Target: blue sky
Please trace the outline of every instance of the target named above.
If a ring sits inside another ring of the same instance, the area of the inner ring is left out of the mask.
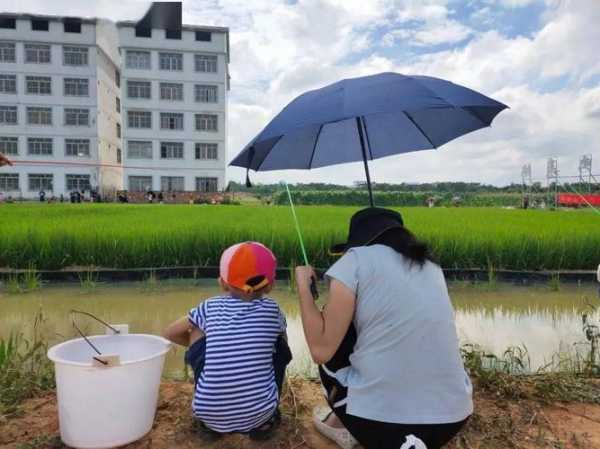
[[[544,179],[547,157],[558,157],[560,174],[575,175],[580,154],[592,154],[600,174],[600,62],[597,56],[600,43],[600,0],[307,0],[285,1],[261,0],[184,0],[184,19],[186,23],[228,26],[231,32],[231,88],[229,100],[228,161],[288,102],[305,90],[320,87],[342,78],[388,71],[441,77],[477,90],[509,105],[511,109],[500,114],[491,128],[481,130],[447,144],[440,149],[397,156],[372,162],[372,176],[376,181],[393,182],[469,181],[499,184],[519,181],[522,164],[531,163],[535,179]],[[117,20],[137,18],[149,3],[127,0],[101,0],[90,3],[71,0],[4,0],[2,7],[9,11],[102,16]],[[363,178],[361,163],[317,170],[259,173],[252,176],[255,182],[292,181],[328,181],[348,184]],[[228,179],[242,180],[245,174],[239,169],[229,169]]]

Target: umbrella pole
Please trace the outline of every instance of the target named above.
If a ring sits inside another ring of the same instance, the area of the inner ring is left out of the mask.
[[[356,117],[357,126],[361,147],[363,160],[365,169],[367,184],[369,195],[370,206],[374,207],[372,188],[369,170],[367,157],[365,143],[364,135],[363,134],[362,121],[360,117]]]

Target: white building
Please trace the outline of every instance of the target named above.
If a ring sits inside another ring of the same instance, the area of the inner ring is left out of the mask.
[[[121,121],[117,105],[119,94],[119,57],[116,44],[118,36],[116,27],[109,21],[53,17],[1,14],[0,19],[0,151],[16,162],[15,166],[0,168],[0,192],[7,196],[31,198],[37,196],[40,190],[44,190],[48,196],[66,194],[73,190],[99,189],[104,193],[122,188],[122,171],[120,157],[121,141],[117,130]]]
[[[6,196],[35,198],[42,189],[49,195],[66,195],[73,190],[98,189],[104,196],[117,190],[210,191],[224,188],[226,159],[226,104],[228,88],[228,29],[184,26],[180,33],[156,29],[136,31],[134,23],[124,22],[116,24],[106,20],[7,14],[0,14],[0,151],[16,162],[14,167],[0,167],[0,191]]]
[[[118,22],[119,39],[122,62],[122,92],[125,180],[125,188],[131,191],[217,191],[225,187],[228,68],[229,55],[228,32],[226,28],[186,26],[179,32],[157,29],[136,29],[134,22]]]

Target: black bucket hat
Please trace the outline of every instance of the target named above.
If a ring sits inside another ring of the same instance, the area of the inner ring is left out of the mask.
[[[402,217],[399,212],[383,208],[371,207],[360,210],[351,217],[348,237],[347,242],[334,245],[330,249],[330,255],[340,255],[352,247],[363,246],[368,244],[388,230],[396,228],[403,228],[403,222]]]

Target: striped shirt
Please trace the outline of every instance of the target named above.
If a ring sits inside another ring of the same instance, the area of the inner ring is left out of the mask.
[[[194,415],[210,428],[221,433],[234,432],[247,432],[261,425],[270,419],[278,405],[278,392],[274,374],[273,355],[276,340],[286,329],[285,318],[276,302],[268,297],[247,301],[229,296],[220,296],[209,299],[190,311],[188,317],[191,323],[201,329],[206,337],[206,351],[205,364],[197,382],[192,406]]]

